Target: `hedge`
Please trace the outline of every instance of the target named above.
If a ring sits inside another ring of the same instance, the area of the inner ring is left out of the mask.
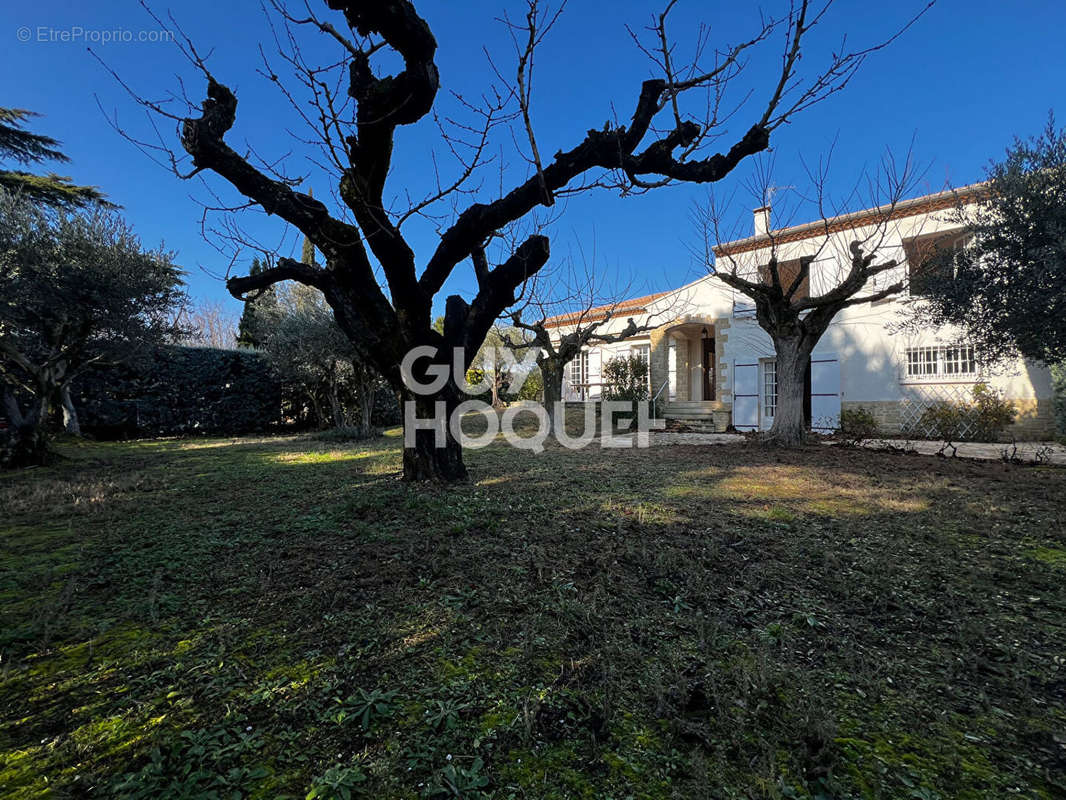
[[[83,431],[99,438],[124,438],[197,433],[230,435],[266,431],[280,424],[281,398],[280,382],[266,359],[255,351],[173,346],[161,346],[140,354],[134,363],[93,370],[80,377],[72,387],[72,395]]]

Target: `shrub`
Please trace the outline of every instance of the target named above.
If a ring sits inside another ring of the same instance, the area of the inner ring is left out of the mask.
[[[923,413],[918,424],[918,429],[932,438],[950,441],[961,439],[965,428],[967,414],[965,405],[946,401],[935,401]]]
[[[875,418],[871,411],[863,407],[847,409],[842,409],[840,413],[839,435],[844,444],[858,445],[876,436],[880,430]]]
[[[640,401],[648,399],[648,363],[636,356],[622,356],[610,359],[603,367],[603,376],[604,384],[603,399],[610,401]]]
[[[604,388],[602,397],[606,401],[630,401],[632,411],[628,427],[635,425],[638,403],[647,401],[649,396],[648,379],[648,363],[636,356],[621,356],[610,359],[603,367]],[[619,427],[625,429],[626,425],[620,422]]]
[[[279,424],[282,392],[276,374],[262,355],[253,351],[161,346],[145,352],[138,362],[95,370],[80,377],[73,385],[72,392],[83,430],[99,438],[116,438],[196,433],[225,435],[264,431]]]
[[[973,389],[973,400],[969,404],[938,401],[929,406],[919,419],[918,428],[934,438],[950,441],[995,441],[1014,420],[1016,412],[1012,403],[1004,398],[1002,394],[979,382]]]
[[[1016,414],[1015,406],[1003,397],[1001,393],[994,390],[981,382],[974,386],[973,392],[974,402],[972,407],[973,421],[973,436],[976,440],[985,441],[995,441],[1006,428],[1014,422]]]

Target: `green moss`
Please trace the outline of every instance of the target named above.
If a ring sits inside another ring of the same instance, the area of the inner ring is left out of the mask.
[[[1052,566],[1061,569],[1066,569],[1066,549],[1047,547],[1041,547],[1027,551],[1028,556]]]

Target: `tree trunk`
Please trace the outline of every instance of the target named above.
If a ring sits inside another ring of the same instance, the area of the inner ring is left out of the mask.
[[[408,481],[432,481],[450,483],[462,481],[468,477],[462,457],[462,449],[459,442],[452,434],[449,422],[453,412],[460,402],[460,394],[456,386],[449,383],[439,393],[432,395],[417,395],[404,391],[404,425],[403,480]],[[437,419],[443,430],[442,441],[438,443],[437,431],[423,427],[409,428],[412,416],[427,426],[429,420]],[[443,409],[437,410],[437,402],[443,402]]]
[[[340,399],[338,387],[335,382],[331,384],[330,397],[332,420],[333,427],[338,428],[343,428],[346,424],[346,420],[343,405]]]
[[[10,428],[6,440],[0,440],[0,467],[9,468],[17,468],[48,464],[50,454],[45,427],[50,405],[45,392],[33,400],[34,404],[28,413],[23,414],[14,397],[9,391],[4,391],[4,406],[10,422]]]
[[[72,435],[80,437],[82,435],[79,421],[76,409],[73,403],[68,385],[63,385],[60,390],[60,401],[62,409],[63,424],[65,432]]]
[[[548,359],[543,359],[538,363],[542,373],[543,393],[543,402],[548,415],[552,436],[560,425],[565,434],[565,411],[561,420],[557,419],[556,411],[558,403],[562,402],[564,367],[550,362]]]
[[[372,415],[374,404],[374,389],[372,385],[364,388],[360,396],[360,417],[359,424],[361,436],[370,436],[372,432]]]
[[[325,428],[325,417],[316,391],[311,387],[305,387],[312,406],[312,412],[314,416],[314,424],[316,428]]]
[[[772,443],[788,447],[798,446],[807,442],[808,434],[804,411],[805,378],[810,356],[810,350],[799,337],[775,337],[777,396],[776,408],[773,423],[765,438]]]

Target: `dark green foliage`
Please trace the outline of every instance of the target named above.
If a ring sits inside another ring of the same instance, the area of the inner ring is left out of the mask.
[[[258,324],[258,320],[263,316],[273,310],[277,303],[276,289],[271,285],[255,298],[246,300],[243,312],[238,323],[237,347],[248,348],[261,347],[261,328]],[[249,271],[249,275],[258,275],[263,271],[264,265],[258,258],[254,258]]]
[[[638,403],[646,402],[649,397],[648,374],[648,363],[637,356],[621,356],[610,359],[603,367],[603,399],[607,401],[627,401],[631,403],[632,416],[627,419],[623,417],[618,423],[626,430],[635,423]]]
[[[238,350],[163,346],[151,350],[135,365],[123,365],[86,374],[74,384],[74,390],[84,431],[100,438],[124,438],[187,434],[233,434],[266,431],[277,427],[280,421],[281,393],[279,380],[267,360],[261,354]]]
[[[19,170],[0,170],[0,189],[15,193],[30,201],[53,207],[78,208],[104,201],[104,195],[95,187],[74,185],[70,178],[54,174],[38,175]],[[32,133],[24,129],[27,119],[40,115],[26,110],[0,107],[0,158],[6,158],[23,165],[37,164],[45,161],[68,162],[68,157],[58,149],[59,142],[51,137]]]
[[[538,366],[527,375],[524,382],[519,390],[514,396],[515,399],[521,400],[540,401],[543,395],[543,374]]]
[[[0,190],[0,400],[12,425],[2,451],[0,465],[14,467],[42,462],[41,437],[55,407],[61,405],[67,432],[79,434],[77,411],[69,392],[71,382],[84,372],[110,364],[131,362],[145,348],[181,333],[175,312],[185,300],[182,272],[168,251],[146,251],[128,224],[114,213],[98,208],[76,214],[47,209]]]
[[[941,269],[934,264],[922,289],[927,302],[915,306],[919,324],[961,326],[977,347],[978,357],[989,363],[1017,353],[1051,364],[1066,359],[1066,131],[1056,131],[1053,118],[1042,135],[1028,141],[1016,140],[1002,161],[989,168],[990,195],[974,210],[960,213],[960,218],[973,232],[973,244],[958,253],[946,252],[937,257],[949,263]]]
[[[603,367],[604,390],[603,394],[604,400],[619,400],[638,401],[647,400],[649,395],[648,380],[648,363],[637,356],[622,356],[610,359]]]
[[[879,427],[873,414],[866,408],[860,407],[852,409],[842,409],[840,413],[839,438],[846,444],[859,445],[877,435],[879,431]]]

